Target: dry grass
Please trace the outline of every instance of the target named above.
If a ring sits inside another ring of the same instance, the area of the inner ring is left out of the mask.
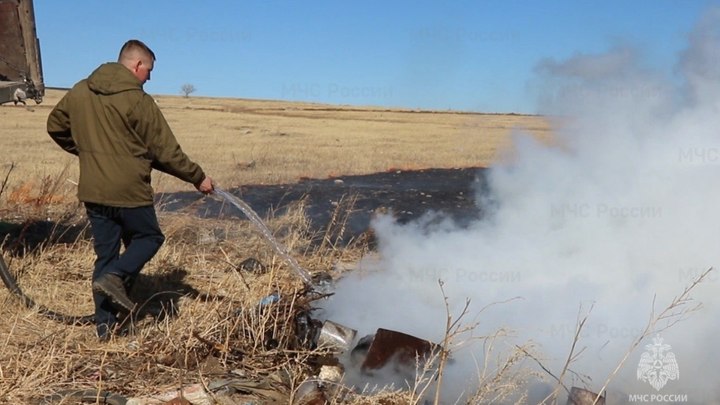
[[[314,372],[312,360],[320,356],[296,338],[295,318],[309,309],[314,295],[306,296],[302,285],[287,266],[276,258],[248,222],[203,220],[168,214],[161,216],[161,224],[167,233],[167,244],[146,267],[132,295],[147,311],[134,321],[134,334],[99,345],[92,326],[69,326],[46,319],[33,310],[26,309],[4,289],[0,295],[2,301],[0,338],[3,343],[0,353],[0,396],[11,403],[21,403],[68,389],[97,389],[130,396],[155,395],[195,383],[219,378],[231,371],[236,378],[252,381],[273,380],[272,388],[283,398],[290,398],[292,387]],[[22,284],[22,288],[39,303],[63,313],[76,315],[92,313],[89,278],[93,257],[91,241],[80,237],[75,242],[43,245],[32,253],[13,257],[8,263]],[[299,207],[292,213],[267,222],[275,234],[284,234],[283,242],[294,252],[309,250],[304,218]],[[326,249],[321,253],[313,247],[313,253],[299,258],[302,266],[314,272],[326,270],[329,260],[354,260],[357,250]],[[256,273],[237,270],[238,264],[250,256],[267,265],[267,273]],[[272,293],[279,293],[284,300],[261,311],[257,302]],[[209,238],[198,229],[210,230],[213,236]]]
[[[325,178],[329,176],[381,172],[393,168],[463,167],[486,166],[493,162],[499,150],[509,147],[509,135],[513,130],[525,128],[541,139],[549,140],[549,125],[543,117],[512,115],[492,115],[347,108],[314,104],[303,104],[282,102],[158,96],[157,101],[185,151],[225,188],[246,184],[276,184],[296,181],[302,177]],[[55,174],[70,162],[67,179],[77,180],[77,168],[73,157],[60,151],[45,133],[45,121],[50,110],[63,93],[59,91],[49,91],[45,103],[28,109],[6,105],[0,108],[0,167],[16,162],[15,181],[37,187],[44,177]],[[187,185],[168,176],[155,175],[156,191],[187,189]]]
[[[141,288],[133,292],[150,313],[136,320],[133,335],[98,344],[93,326],[69,326],[49,320],[24,307],[4,289],[0,289],[0,403],[20,404],[68,389],[106,391],[132,396],[155,395],[193,384],[207,384],[224,375],[247,382],[248,398],[262,398],[261,403],[287,403],[305,378],[314,374],[327,356],[297,340],[295,320],[312,305],[300,282],[246,220],[202,220],[181,214],[161,213],[160,220],[168,242],[144,270]],[[516,128],[527,128],[541,140],[549,140],[548,123],[540,117],[381,110],[280,102],[159,96],[157,100],[185,151],[225,188],[246,184],[291,183],[302,177],[323,178],[336,175],[363,174],[400,168],[488,166],[508,143],[509,134]],[[89,280],[94,256],[82,214],[74,196],[77,173],[75,158],[62,152],[45,133],[45,119],[62,92],[50,90],[44,104],[28,108],[0,106],[0,182],[0,226],[16,226],[48,219],[57,225],[50,240],[31,251],[22,251],[12,240],[2,241],[2,247],[20,254],[6,257],[26,292],[37,301],[63,313],[88,314],[92,312]],[[370,248],[362,238],[349,246],[334,244],[334,229],[311,235],[301,204],[281,217],[267,218],[270,229],[310,273],[326,272],[339,262],[354,262]],[[335,403],[405,404],[412,395],[406,392],[386,392],[372,396],[337,396]],[[156,191],[187,190],[191,187],[166,175],[154,175]],[[264,274],[236,270],[238,263],[253,257],[269,268]],[[278,291],[284,299],[259,311],[258,300]],[[338,210],[333,228],[343,227],[343,207]]]

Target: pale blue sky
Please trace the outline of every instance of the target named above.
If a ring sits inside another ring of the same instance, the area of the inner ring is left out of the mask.
[[[720,4],[720,0],[572,0],[524,1],[514,0],[444,1],[150,1],[34,0],[37,30],[41,45],[45,81],[48,86],[68,87],[86,76],[100,63],[115,60],[120,46],[129,38],[141,39],[153,49],[158,57],[152,79],[145,87],[150,94],[179,94],[182,83],[192,83],[197,89],[195,95],[264,99],[299,100],[340,104],[494,112],[536,113],[536,98],[529,89],[535,66],[544,58],[562,60],[578,54],[599,53],[619,44],[639,47],[650,67],[671,73],[686,36],[705,9]]]

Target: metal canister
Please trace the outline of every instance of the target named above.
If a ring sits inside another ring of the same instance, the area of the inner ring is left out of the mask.
[[[344,326],[328,320],[326,320],[323,324],[317,339],[317,346],[323,348],[328,348],[340,352],[345,352],[350,348],[354,341],[357,334],[356,330]]]

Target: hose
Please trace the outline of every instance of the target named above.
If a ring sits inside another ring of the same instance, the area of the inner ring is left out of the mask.
[[[16,279],[9,269],[2,255],[0,253],[0,277],[8,290],[20,299],[24,306],[30,309],[36,309],[42,315],[52,320],[60,322],[69,325],[83,325],[94,324],[94,315],[76,316],[67,315],[56,312],[38,304],[23,292],[19,286]]]

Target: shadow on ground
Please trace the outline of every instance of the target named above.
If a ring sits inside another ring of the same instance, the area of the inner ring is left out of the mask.
[[[148,316],[161,320],[177,316],[179,312],[179,298],[186,296],[192,298],[198,298],[205,301],[218,300],[225,300],[227,297],[206,294],[199,291],[185,281],[188,271],[181,267],[164,268],[161,273],[149,274],[141,273],[135,281],[130,293],[131,299],[140,305],[136,315],[139,320]]]
[[[53,221],[41,219],[31,220],[16,223],[0,219],[0,244],[6,252],[18,256],[34,251],[43,245],[54,244],[69,244],[79,239],[85,239],[90,238],[89,228],[86,223],[78,223],[74,220],[67,220]]]

